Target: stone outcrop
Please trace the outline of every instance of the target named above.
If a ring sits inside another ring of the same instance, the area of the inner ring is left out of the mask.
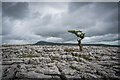
[[[120,70],[120,62],[119,64],[120,59],[118,55],[120,53],[118,49],[120,48],[118,47],[112,47],[92,46],[83,46],[83,51],[81,52],[79,52],[79,47],[77,46],[65,46],[61,45],[57,46],[58,45],[51,46],[47,45],[29,45],[25,46],[16,46],[4,47],[0,48],[2,50],[0,50],[2,54],[2,79],[5,80],[9,79],[14,80],[14,79],[17,80],[21,79],[24,80],[34,79],[43,80],[75,80],[97,80],[95,79],[102,80],[111,80],[109,79],[119,80],[120,78],[120,74],[119,76]]]

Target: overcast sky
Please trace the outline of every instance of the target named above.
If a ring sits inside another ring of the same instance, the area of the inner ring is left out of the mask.
[[[76,36],[73,34],[66,32],[69,30],[82,30],[85,34],[86,32],[85,37],[82,42],[83,43],[91,43],[114,44],[118,44],[118,7],[117,3],[113,2],[108,2],[104,3],[100,2],[23,2],[3,2],[2,5],[2,34],[3,44],[30,44],[35,43],[38,41],[58,42],[69,43],[77,43]]]

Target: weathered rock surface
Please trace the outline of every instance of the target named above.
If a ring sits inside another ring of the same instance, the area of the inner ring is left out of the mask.
[[[90,80],[97,80],[95,79],[102,80],[112,80],[112,79],[116,80],[120,80],[120,74],[119,76],[120,70],[120,62],[119,64],[120,59],[119,56],[120,52],[118,51],[119,49],[119,47],[112,47],[92,46],[83,46],[83,51],[81,52],[79,52],[79,47],[77,46],[57,46],[42,45],[38,46],[34,45],[30,46],[28,45],[26,46],[16,46],[4,47],[0,48],[0,52],[2,53],[2,64],[1,62],[2,68],[2,79],[5,80],[9,79],[14,80],[12,79],[18,80],[20,79],[25,80],[29,79],[48,80]]]

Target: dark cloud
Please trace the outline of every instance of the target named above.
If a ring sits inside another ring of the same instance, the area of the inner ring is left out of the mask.
[[[21,19],[28,15],[29,13],[28,7],[28,3],[24,2],[3,2],[2,4],[2,8],[3,16],[5,16],[17,19]]]
[[[0,37],[2,34],[2,3],[0,1]],[[1,36],[0,39],[1,41]]]
[[[72,2],[70,3],[69,4],[69,8],[68,6],[69,10],[68,10],[70,14],[73,13],[81,8],[85,7],[83,6],[89,6],[87,5],[91,4],[91,2]]]
[[[83,43],[104,43],[109,40],[110,44],[115,43],[116,43],[118,31],[118,4],[114,2],[105,2],[107,3],[99,2],[49,2],[41,2],[35,3],[37,2],[25,3],[21,3],[17,2],[19,3],[4,3],[3,6],[3,32],[4,38],[3,36],[4,42],[5,43],[30,43],[34,43],[41,40],[49,41],[54,42],[77,42],[76,40],[76,36],[72,34],[67,32],[69,30],[81,30],[86,33],[86,37],[83,41]]]
[[[14,26],[12,22],[11,23],[9,19],[3,18],[2,23],[2,34],[3,36],[11,33],[13,26]]]
[[[69,17],[65,19],[68,19],[65,22],[69,23],[69,21],[72,26],[76,26],[77,24],[85,27],[80,27],[78,28],[80,29],[82,28],[84,32],[85,31],[87,34],[87,36],[91,36],[100,35],[109,34],[107,33],[117,34],[118,32],[117,28],[118,26],[117,27],[118,21],[118,7],[117,3],[111,3],[113,2],[107,3],[94,3],[96,2],[92,3],[83,3],[83,5],[81,1],[80,3],[76,2],[78,3],[70,3],[69,8],[69,12],[71,12],[71,14],[67,16]],[[70,19],[72,16],[72,20]],[[77,4],[77,8],[76,6]]]
[[[24,2],[3,2],[2,5],[2,20],[3,18],[2,23],[2,27],[3,25],[2,30],[2,35],[5,35],[10,34],[14,27],[16,23],[15,19],[16,20],[19,19],[23,19],[29,14],[28,3]]]

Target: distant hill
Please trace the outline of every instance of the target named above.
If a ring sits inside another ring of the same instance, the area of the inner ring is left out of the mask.
[[[39,41],[36,43],[32,45],[79,45],[76,43],[56,43],[43,41]],[[107,46],[116,47],[120,47],[120,45],[113,45],[101,44],[81,44],[84,46]]]
[[[39,42],[35,43],[35,45],[51,45],[56,43],[51,42],[41,41],[37,41]]]
[[[65,43],[56,43],[43,41],[39,41],[33,45],[77,45],[77,44]]]

